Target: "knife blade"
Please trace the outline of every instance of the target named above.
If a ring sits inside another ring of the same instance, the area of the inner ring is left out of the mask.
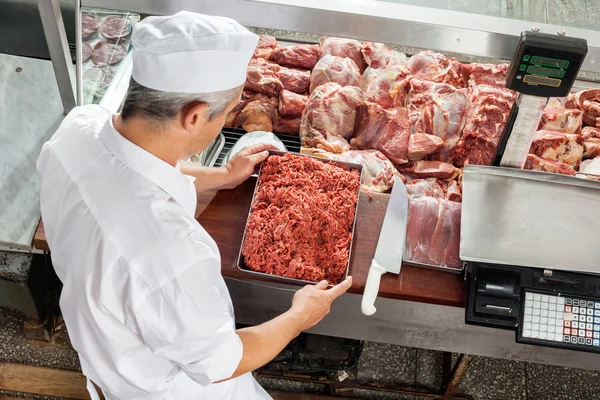
[[[376,309],[374,305],[379,289],[381,277],[384,273],[388,272],[399,274],[401,267],[405,244],[406,236],[406,229],[408,214],[408,194],[404,184],[400,178],[394,177],[394,184],[386,210],[376,249],[375,255],[369,270],[361,305],[362,312],[366,315],[371,315],[375,313]]]

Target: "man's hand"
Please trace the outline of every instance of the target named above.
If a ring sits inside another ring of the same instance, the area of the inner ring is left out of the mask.
[[[229,189],[234,188],[249,178],[253,173],[256,166],[267,158],[269,149],[278,150],[277,147],[270,144],[258,144],[256,145],[248,146],[244,148],[239,152],[234,155],[230,161],[226,163],[223,167],[228,173],[228,183],[222,188]]]
[[[296,292],[293,298],[290,312],[301,320],[302,330],[306,330],[313,327],[325,317],[329,313],[332,302],[347,291],[352,286],[352,277],[348,276],[344,281],[328,290],[327,287],[327,281],[322,281],[315,285],[308,285]]]

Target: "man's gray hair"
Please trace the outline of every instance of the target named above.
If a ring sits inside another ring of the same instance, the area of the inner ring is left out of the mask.
[[[132,116],[137,116],[158,123],[164,123],[172,119],[188,105],[194,102],[199,102],[206,103],[208,107],[209,119],[211,120],[215,117],[223,113],[231,102],[239,98],[243,87],[238,87],[223,91],[202,94],[180,93],[176,93],[166,92],[148,88],[141,85],[131,78],[129,88],[122,107],[121,114],[122,118],[126,119]]]

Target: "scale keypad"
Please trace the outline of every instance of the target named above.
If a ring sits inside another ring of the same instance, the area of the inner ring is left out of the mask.
[[[522,338],[543,340],[551,342],[561,342],[565,344],[594,347],[600,347],[600,302],[551,294],[545,294],[526,291],[523,305]]]

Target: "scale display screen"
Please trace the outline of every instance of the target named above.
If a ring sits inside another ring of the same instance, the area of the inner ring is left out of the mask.
[[[565,75],[565,70],[563,69],[550,68],[533,65],[530,65],[527,69],[526,73],[542,76],[557,78],[561,78]]]
[[[568,68],[568,67],[570,63],[568,60],[564,60],[534,56],[534,57],[531,58],[531,63],[541,65],[554,67],[561,68]]]

